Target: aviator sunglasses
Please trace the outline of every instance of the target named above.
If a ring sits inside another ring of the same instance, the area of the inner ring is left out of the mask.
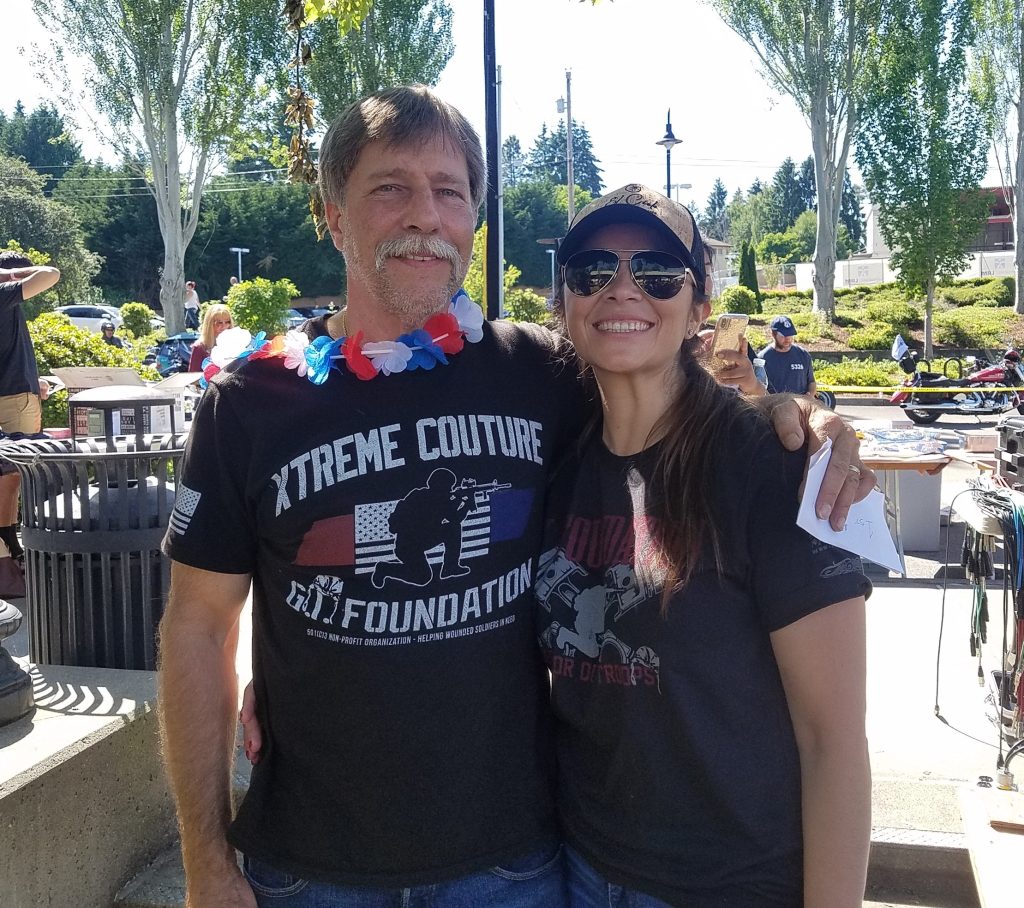
[[[601,291],[615,279],[621,261],[628,261],[632,280],[645,293],[654,299],[667,300],[677,295],[683,288],[687,272],[691,270],[680,258],[669,253],[652,250],[621,250],[630,254],[628,259],[621,259],[618,252],[598,249],[578,252],[569,257],[563,267],[563,279],[570,291],[577,296],[591,296]]]

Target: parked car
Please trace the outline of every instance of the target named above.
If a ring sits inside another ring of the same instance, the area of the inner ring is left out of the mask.
[[[154,365],[161,376],[166,377],[172,374],[187,371],[192,347],[198,338],[198,333],[189,331],[174,335],[167,338],[149,349],[143,361],[145,365]]]
[[[317,317],[331,312],[336,311],[325,307],[295,307],[290,309],[289,308],[287,324],[289,329],[298,328],[306,321],[311,318]]]
[[[107,321],[112,322],[117,329],[122,326],[123,320],[116,307],[100,305],[69,305],[58,307],[55,311],[67,316],[75,326],[97,333],[100,332],[102,323]]]

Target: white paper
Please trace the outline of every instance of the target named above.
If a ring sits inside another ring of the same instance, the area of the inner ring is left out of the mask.
[[[818,539],[861,556],[892,571],[905,574],[904,564],[890,533],[885,514],[885,498],[876,488],[864,499],[851,506],[843,531],[835,531],[827,520],[817,517],[814,506],[830,460],[832,449],[831,440],[827,439],[823,446],[810,457],[804,491],[800,504],[797,520],[799,526]]]

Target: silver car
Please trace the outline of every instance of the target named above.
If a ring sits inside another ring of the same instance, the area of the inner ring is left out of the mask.
[[[100,332],[102,323],[108,321],[114,324],[116,328],[120,328],[124,322],[116,307],[84,304],[58,307],[55,311],[67,316],[75,326],[97,333]]]

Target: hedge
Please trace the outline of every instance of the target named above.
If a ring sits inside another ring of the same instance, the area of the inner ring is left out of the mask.
[[[872,360],[865,360],[843,357],[838,363],[822,360],[813,360],[813,368],[816,381],[820,384],[843,386],[859,386],[866,387],[889,386],[900,383],[903,376],[896,362],[884,362]]]
[[[869,325],[851,332],[846,340],[850,347],[857,350],[872,350],[889,348],[898,332],[893,326],[883,323]]]
[[[27,323],[40,375],[52,374],[54,370],[66,367],[119,367],[135,369],[146,380],[156,380],[160,377],[152,367],[141,365],[147,349],[139,343],[127,350],[104,343],[100,334],[76,327],[62,314],[47,311]],[[54,392],[43,404],[43,427],[64,427],[68,426],[67,392]]]
[[[968,348],[985,348],[1002,346],[1006,341],[1010,332],[1009,322],[1015,318],[1015,312],[1009,308],[992,308],[980,306],[965,306],[960,308],[935,313],[934,339],[936,343]]]

